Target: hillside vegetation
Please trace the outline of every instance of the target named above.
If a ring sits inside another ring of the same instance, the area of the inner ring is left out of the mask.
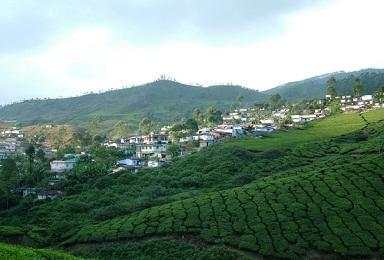
[[[181,118],[186,117],[191,115],[194,108],[205,109],[212,105],[223,111],[229,107],[236,99],[240,95],[244,96],[243,104],[248,105],[258,101],[262,101],[266,100],[266,95],[254,90],[243,88],[239,86],[220,86],[202,87],[185,85],[177,82],[165,80],[160,80],[140,86],[111,91],[99,94],[90,94],[78,97],[58,99],[34,100],[30,100],[5,106],[0,109],[0,120],[16,120],[28,125],[48,123],[63,124],[73,124],[80,125],[89,121],[97,115],[101,115],[106,121],[106,126],[111,126],[120,120],[129,122],[131,128],[135,128],[143,117],[147,117],[157,122],[168,123]]]
[[[93,164],[79,163],[62,187],[66,194],[63,198],[47,203],[38,203],[27,201],[12,209],[0,213],[0,225],[20,226],[37,246],[61,246],[74,254],[84,257],[100,257],[104,259],[152,259],[240,259],[260,257],[285,257],[293,259],[316,256],[368,258],[383,255],[384,221],[384,184],[382,175],[384,171],[384,109],[360,114],[343,114],[314,122],[299,130],[274,133],[268,137],[260,139],[236,139],[230,142],[214,145],[192,155],[176,160],[169,166],[148,170],[143,170],[138,174],[124,172],[114,175],[106,175],[106,169],[98,170],[99,158],[107,158],[101,153]]]
[[[323,97],[326,95],[327,81],[333,75],[336,79],[336,83],[335,87],[338,95],[353,95],[353,87],[355,79],[360,78],[363,88],[362,94],[371,94],[384,87],[384,69],[366,69],[364,70],[349,72],[337,72],[315,77],[295,82],[288,83],[265,91],[262,93],[269,94],[277,93],[285,98],[292,101],[298,101],[302,99],[309,99]]]
[[[13,245],[5,244],[0,242],[0,259],[13,260],[27,259],[42,260],[58,259],[65,260],[70,260],[81,259],[68,254],[56,251],[49,250],[43,249],[35,249]]]

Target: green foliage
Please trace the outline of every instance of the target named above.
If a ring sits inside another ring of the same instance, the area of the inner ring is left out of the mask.
[[[355,81],[353,87],[353,92],[355,96],[361,96],[362,92],[362,86],[361,82],[359,78],[355,79]]]
[[[10,245],[2,243],[0,243],[0,259],[14,260],[25,259],[43,260],[56,259],[68,260],[75,259],[79,259],[79,258],[57,251],[48,250],[44,249],[35,249],[24,247],[14,245]]]
[[[269,104],[272,109],[275,109],[279,104],[281,100],[281,96],[280,95],[276,93],[277,94],[273,94],[269,96],[268,101]]]
[[[332,77],[328,79],[327,84],[327,95],[330,95],[332,98],[336,96],[337,95],[335,87],[336,83],[336,78],[332,76]]]
[[[100,94],[90,94],[78,97],[59,99],[35,100],[30,100],[2,107],[0,110],[0,119],[5,120],[17,120],[26,124],[42,124],[46,123],[65,124],[71,124],[87,126],[95,119],[95,116],[101,116],[104,120],[101,126],[97,125],[97,130],[105,131],[111,128],[119,121],[123,121],[132,126],[131,131],[136,130],[141,120],[146,117],[152,121],[167,124],[171,123],[183,118],[191,116],[193,109],[197,108],[203,110],[212,105],[223,111],[239,94],[244,96],[243,104],[248,105],[256,101],[265,101],[266,95],[254,90],[243,88],[239,86],[221,86],[201,87],[185,85],[177,82],[163,80],[159,80],[154,82],[140,86],[111,91]],[[96,131],[91,133],[93,137]]]
[[[170,144],[166,146],[168,147],[167,148],[166,152],[167,154],[173,156],[171,157],[176,157],[180,154],[181,150],[179,145],[177,144]]]
[[[221,112],[216,108],[214,106],[209,106],[204,114],[206,124],[209,126],[217,125],[218,123],[222,122]]]
[[[325,161],[312,170],[308,168],[291,170],[283,174],[258,179],[253,183],[239,188],[201,195],[197,197],[146,209],[118,219],[114,219],[81,229],[77,235],[66,242],[70,244],[74,243],[95,242],[107,240],[113,241],[124,238],[133,239],[141,237],[159,236],[158,228],[166,223],[171,223],[170,229],[160,229],[162,234],[173,234],[173,232],[194,235],[200,235],[202,240],[215,243],[220,242],[259,253],[266,256],[296,258],[303,257],[308,250],[318,250],[328,252],[335,252],[339,255],[354,257],[369,257],[376,249],[384,250],[381,240],[384,230],[382,212],[384,184],[381,180],[383,162],[379,163],[376,157],[365,159],[354,159],[345,157]],[[114,226],[115,233],[107,238],[98,235],[107,232]],[[122,232],[121,226],[129,224],[130,232]],[[237,241],[230,237],[241,236]]]

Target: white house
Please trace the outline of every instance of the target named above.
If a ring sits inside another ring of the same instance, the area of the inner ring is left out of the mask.
[[[163,144],[162,143],[158,144],[145,144],[137,145],[136,148],[136,157],[138,158],[155,157],[160,158],[164,158],[165,156],[166,151],[167,147],[167,144]]]
[[[54,173],[62,173],[67,172],[73,169],[76,163],[76,159],[72,159],[70,160],[63,161],[59,160],[55,160],[51,162],[50,161],[51,172]]]
[[[151,168],[155,168],[160,167],[166,163],[164,161],[156,160],[149,160],[148,163],[148,167]]]
[[[139,159],[124,159],[126,160],[121,160],[116,163],[117,165],[125,168],[132,168],[141,167],[141,160]]]
[[[363,95],[362,97],[361,95],[361,100],[364,101],[369,101],[373,100],[373,96],[371,95]]]
[[[193,141],[193,136],[188,136],[180,138],[179,142],[182,143],[189,142]]]
[[[274,120],[272,119],[263,119],[259,121],[263,124],[273,124],[274,122]]]
[[[43,191],[38,193],[38,200],[44,200],[48,199],[53,200],[57,198],[58,196],[62,195],[62,192],[60,191],[53,190],[51,191]]]

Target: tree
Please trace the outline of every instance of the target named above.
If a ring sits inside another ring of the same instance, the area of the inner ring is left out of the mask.
[[[129,130],[129,128],[128,123],[127,123],[123,121],[119,121],[114,127],[114,132],[117,137],[122,137],[127,134],[128,134]]]
[[[27,155],[29,163],[29,174],[32,175],[32,170],[33,162],[35,154],[35,149],[33,145],[31,144],[26,148],[25,153]]]
[[[100,133],[102,129],[102,125],[104,121],[104,119],[102,115],[98,114],[96,115],[95,115],[91,121],[89,126],[89,130],[92,136],[96,135]]]
[[[335,77],[332,76],[329,80],[328,78],[327,85],[327,95],[330,95],[332,100],[336,95],[337,95],[335,87],[336,83],[336,81]]]
[[[151,133],[152,131],[152,125],[153,125],[151,121],[147,118],[143,118],[139,125],[139,133],[142,134],[147,135]]]
[[[384,101],[384,87],[382,87],[381,90],[376,91],[374,94],[374,98],[376,102],[383,103]]]
[[[361,96],[362,92],[362,86],[361,82],[359,78],[355,79],[355,80],[353,88],[354,95],[358,97],[359,96]]]
[[[167,147],[166,154],[173,156],[171,157],[176,157],[180,154],[181,150],[179,145],[175,144],[169,144]]]
[[[218,110],[213,106],[212,106],[208,108],[205,113],[205,119],[208,125],[208,126],[212,126],[221,122],[222,122],[221,112]]]
[[[268,103],[269,103],[272,109],[274,109],[278,106],[280,101],[281,101],[281,96],[277,93],[275,94],[270,95],[268,99]]]
[[[9,159],[5,159],[2,163],[2,166],[0,174],[0,196],[4,198],[6,208],[9,208],[9,202],[13,196],[13,193],[17,185],[17,169],[16,162],[12,159],[7,158]]]
[[[37,150],[36,155],[36,159],[37,157],[40,161],[44,161],[45,159],[45,154],[44,152],[41,148]]]
[[[239,110],[242,106],[242,101],[244,100],[244,96],[243,95],[239,95],[236,99],[236,103],[238,104]]]
[[[204,122],[204,114],[197,108],[196,108],[193,110],[192,117],[198,124],[198,125],[202,125]]]

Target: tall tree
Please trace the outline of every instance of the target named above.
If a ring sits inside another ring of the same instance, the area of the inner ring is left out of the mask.
[[[244,100],[244,96],[243,95],[239,95],[236,99],[236,103],[238,104],[238,108],[241,109],[242,107],[242,101]]]
[[[198,124],[198,125],[202,125],[204,122],[204,114],[197,108],[196,108],[193,110],[192,117]]]
[[[12,159],[8,158],[2,162],[2,166],[0,174],[0,196],[4,198],[6,208],[9,208],[9,202],[13,196],[15,188],[16,188],[17,184],[17,169],[16,162]]]
[[[150,120],[146,117],[144,117],[141,121],[139,125],[139,133],[145,135],[149,135],[150,133],[158,131],[160,129],[160,125],[159,124],[154,122]]]
[[[327,95],[330,95],[332,99],[337,95],[335,85],[336,85],[336,81],[335,77],[332,76],[332,77],[328,79],[327,84]]]
[[[353,90],[354,94],[356,97],[361,96],[362,92],[362,86],[361,82],[359,78],[357,78],[354,83]]]
[[[268,99],[268,103],[269,103],[272,109],[274,109],[278,106],[280,101],[281,101],[281,96],[277,93],[275,94],[270,95]]]
[[[208,108],[207,109],[204,115],[205,117],[206,123],[207,121],[208,126],[212,126],[218,123],[222,122],[221,112],[218,110],[213,106],[212,106]]]
[[[27,155],[29,163],[29,174],[32,175],[32,170],[33,162],[35,154],[35,149],[33,145],[31,144],[26,148],[25,153]]]

